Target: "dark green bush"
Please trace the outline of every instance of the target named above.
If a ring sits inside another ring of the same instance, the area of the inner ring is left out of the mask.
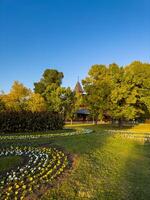
[[[14,133],[19,132],[35,132],[42,131],[55,130],[62,129],[64,124],[64,121],[62,116],[57,113],[45,112],[33,112],[35,113],[24,111],[18,112],[10,111],[6,111],[4,112],[0,112],[0,132],[6,133],[10,133],[10,132]]]

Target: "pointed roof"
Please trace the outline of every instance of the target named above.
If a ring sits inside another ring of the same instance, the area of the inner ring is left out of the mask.
[[[75,92],[78,93],[84,93],[83,89],[79,81],[76,83],[76,85],[74,89]]]

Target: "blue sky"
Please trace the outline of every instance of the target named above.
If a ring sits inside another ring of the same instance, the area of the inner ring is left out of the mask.
[[[134,60],[140,60],[144,62],[150,62],[150,0],[0,0],[0,90],[9,91],[14,80],[18,80],[28,87],[33,88],[33,83],[39,80],[43,72],[47,68],[54,68],[63,72],[65,76],[63,81],[63,85],[73,87],[77,81],[78,75],[81,79],[86,76],[91,65],[96,64],[108,64],[114,62],[124,66]]]

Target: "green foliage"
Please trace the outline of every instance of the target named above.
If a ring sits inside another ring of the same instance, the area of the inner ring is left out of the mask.
[[[0,95],[0,110],[2,111],[6,110],[7,111],[24,111],[26,110],[34,112],[39,112],[44,111],[47,109],[47,105],[44,98],[39,94],[33,93],[22,84],[16,81],[15,81],[9,93]]]
[[[5,110],[5,104],[2,98],[2,96],[0,96],[0,112]]]
[[[15,81],[12,86],[11,91],[10,89],[10,93],[2,95],[2,101],[4,102],[6,110],[15,111],[25,110],[26,108],[26,104],[29,97],[31,93],[31,90],[30,90],[23,85],[24,84],[17,82],[19,81]]]
[[[67,88],[61,87],[62,80],[64,76],[62,72],[58,72],[57,70],[52,69],[48,69],[44,71],[42,79],[38,82],[34,84],[35,86],[34,90],[36,94],[37,93],[41,94],[44,98],[46,102],[48,110],[54,112],[58,112],[66,116],[66,115],[71,104],[72,98],[72,92],[70,88]]]
[[[106,115],[110,116],[113,119],[117,119],[121,122],[123,120],[130,120],[142,118],[143,119],[150,117],[150,64],[149,64],[136,61],[123,68],[114,63],[107,67],[103,65],[93,65],[89,71],[88,75],[83,81],[83,85],[86,92],[86,98],[85,96],[86,103],[91,113],[95,119],[102,118]]]
[[[64,122],[63,118],[60,114],[48,112],[34,112],[22,111],[18,112],[14,111],[8,111],[4,112],[0,112],[0,132],[4,132],[8,133],[13,132],[11,133],[20,132],[27,132],[44,131],[61,129],[63,128]]]
[[[34,112],[40,112],[45,111],[47,110],[47,106],[46,102],[42,96],[40,94],[36,93],[32,93],[29,98],[27,102],[27,106],[26,110],[28,110]]]
[[[75,103],[76,103],[75,98],[76,100],[75,93],[68,87],[69,88],[59,87],[56,89],[54,89],[50,86],[46,89],[45,96],[49,112],[50,111],[58,112],[62,114],[66,119],[70,118],[72,119],[74,115],[76,106]]]
[[[62,80],[64,76],[62,72],[58,72],[57,70],[53,69],[46,69],[44,72],[42,77],[40,81],[35,83],[34,84],[35,87],[34,88],[35,93],[39,93],[43,95],[48,86],[50,86],[54,88],[56,88],[60,86],[62,82]]]
[[[84,95],[79,93],[73,92],[69,87],[67,88],[61,86],[63,77],[64,77],[63,73],[53,69],[46,69],[43,74],[41,80],[38,82],[34,83],[35,88],[33,93],[21,83],[15,81],[9,93],[7,94],[0,94],[0,111],[26,111],[39,112],[47,110],[51,112],[56,112],[62,114],[66,120],[72,120],[75,116],[76,111],[81,108],[85,108],[89,110],[91,115],[96,123],[99,119],[101,120],[106,118],[108,119],[117,120],[121,123],[123,121],[136,120],[140,119],[144,121],[145,119],[150,117],[150,64],[136,61],[125,67],[121,67],[114,63],[110,64],[109,66],[101,65],[93,65],[89,71],[88,76],[82,81],[85,93]]]
[[[117,119],[124,119],[128,120],[141,118],[145,118],[149,116],[149,112],[150,86],[150,78],[149,80],[150,74],[150,65],[136,61],[132,63],[128,66],[123,69],[123,73],[121,73],[121,77],[120,79],[121,81],[117,83],[114,83],[114,87],[112,87],[111,96],[111,116]]]
[[[90,111],[90,112],[97,122],[98,118],[102,118],[103,115],[106,111],[109,106],[110,88],[110,82],[106,66],[102,65],[95,65],[93,66],[92,66],[88,74],[90,75],[82,81],[84,89],[86,93],[85,100],[87,106]]]

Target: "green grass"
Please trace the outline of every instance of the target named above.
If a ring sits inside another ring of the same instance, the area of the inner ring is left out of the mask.
[[[0,133],[0,137],[1,136],[5,135],[6,137],[6,135],[11,136],[9,135],[14,136],[18,135],[16,136],[25,135],[37,135],[42,133],[40,132],[27,132],[23,133]],[[71,128],[67,129],[59,130],[50,130],[46,132],[43,132],[44,135],[44,133],[49,134],[62,133],[75,131],[75,129]]]
[[[23,162],[23,158],[20,156],[8,156],[6,157],[0,157],[0,173],[3,173],[1,172],[7,171],[18,166],[19,165]]]
[[[14,144],[38,146],[41,145],[60,146],[67,152],[73,155],[74,160],[72,169],[68,172],[58,181],[56,181],[56,185],[43,194],[42,200],[113,200],[150,200],[150,144],[132,140],[118,136],[120,134],[111,134],[104,130],[115,128],[108,125],[87,125],[89,126],[84,125],[83,128],[90,128],[94,130],[92,134],[72,136],[33,140],[29,141],[22,140],[22,142],[16,140]],[[10,142],[3,142],[2,146],[10,146]],[[145,129],[142,130],[147,130],[147,124]],[[142,129],[140,125],[140,130]]]
[[[95,130],[95,133],[89,135],[75,136],[53,140],[53,144],[64,147],[67,151],[73,154],[75,158],[73,170],[70,173],[63,181],[59,183],[52,189],[50,189],[48,193],[44,195],[43,200],[65,200],[81,199],[102,200],[150,200],[150,189],[149,191],[150,183],[150,145],[145,144],[127,139],[122,138],[114,135],[103,133],[103,130],[101,126],[89,126]]]

